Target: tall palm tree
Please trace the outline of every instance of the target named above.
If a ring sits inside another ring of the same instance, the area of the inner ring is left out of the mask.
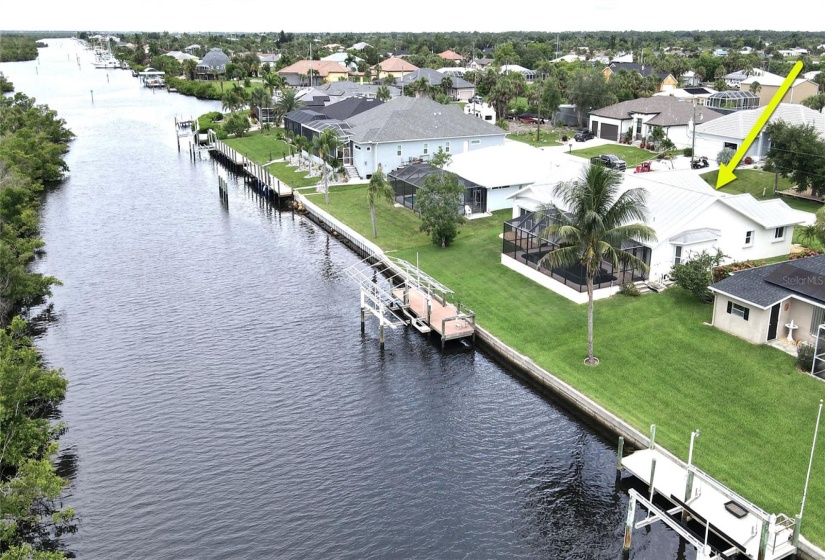
[[[378,238],[375,211],[375,199],[384,199],[391,203],[394,196],[394,190],[387,180],[380,163],[377,170],[373,173],[368,186],[368,197],[370,208],[370,213],[374,238]]]
[[[335,154],[341,144],[341,142],[336,132],[332,129],[327,128],[318,136],[313,139],[312,145],[314,150],[322,161],[323,184],[323,188],[325,196],[325,203],[328,204],[329,200],[328,168],[326,159],[331,154]]]
[[[645,204],[646,190],[634,187],[621,193],[622,176],[618,171],[598,165],[590,165],[582,173],[578,180],[566,183],[559,183],[554,190],[554,195],[561,203],[561,208],[552,206],[545,211],[552,217],[552,223],[541,233],[541,237],[556,240],[559,246],[540,259],[539,264],[551,269],[579,265],[584,268],[588,298],[588,354],[585,364],[597,366],[598,362],[593,353],[593,284],[604,260],[618,268],[622,265],[648,270],[648,266],[641,260],[621,248],[622,242],[630,240],[641,243],[655,240],[655,231],[643,223],[648,212]]]
[[[288,113],[296,109],[302,108],[304,105],[303,101],[299,100],[297,97],[297,91],[292,89],[283,90],[281,98],[277,102],[275,106],[278,122]]]
[[[271,104],[271,98],[263,87],[255,87],[250,94],[250,106],[255,108],[259,121],[261,118],[262,108],[269,108]]]
[[[391,93],[389,89],[386,85],[380,85],[377,90],[376,97],[381,101],[388,101],[391,97]]]
[[[286,82],[285,78],[281,75],[275,72],[269,72],[271,73],[264,74],[263,81],[270,97],[270,98],[274,95],[274,91],[277,90],[282,91],[286,86]]]

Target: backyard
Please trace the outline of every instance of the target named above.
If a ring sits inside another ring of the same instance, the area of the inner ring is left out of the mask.
[[[602,363],[596,369],[581,364],[586,352],[587,305],[576,305],[500,265],[502,222],[510,216],[510,210],[495,212],[493,217],[465,223],[453,246],[442,250],[431,243],[428,236],[418,231],[418,217],[411,211],[385,202],[377,203],[378,241],[383,249],[411,262],[419,261],[422,268],[454,290],[459,301],[476,311],[479,324],[555,375],[569,383],[645,433],[653,422],[657,425],[657,441],[685,460],[691,430],[702,429],[694,454],[695,464],[770,512],[798,513],[819,399],[825,397],[825,384],[796,371],[793,357],[765,345],[756,346],[707,326],[713,310],[678,288],[640,297],[617,296],[595,303],[595,350]],[[319,195],[311,195],[311,200],[372,240],[366,186],[333,187],[328,206]],[[825,543],[825,476],[813,476],[801,532],[816,543]],[[820,445],[815,460],[815,471],[821,473],[825,452]]]
[[[815,212],[822,207],[821,203],[815,201],[774,194],[774,182],[776,178],[774,174],[759,170],[745,169],[737,169],[735,173],[737,179],[723,187],[721,191],[733,194],[749,193],[759,200],[764,200],[780,198],[793,208],[808,212]],[[779,176],[776,187],[778,191],[790,191],[793,186],[791,180]],[[709,184],[715,187],[718,173],[716,170],[702,175],[703,179]]]
[[[609,145],[595,146],[594,147],[572,150],[571,154],[588,159],[604,154],[614,154],[625,161],[628,168],[630,168],[641,162],[656,159],[657,153],[631,146],[618,144],[613,144]]]
[[[291,155],[291,146],[282,139],[283,129],[256,130],[241,138],[231,138],[223,141],[228,145],[253,161],[264,163],[280,160]],[[315,185],[320,181],[320,177],[307,177],[306,172],[298,172],[296,168],[288,166],[285,161],[277,161],[267,167],[271,175],[288,185],[296,188]]]

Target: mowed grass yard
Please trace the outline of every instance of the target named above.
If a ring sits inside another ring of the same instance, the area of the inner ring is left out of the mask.
[[[626,161],[627,167],[630,168],[642,162],[655,159],[658,154],[653,152],[632,146],[617,144],[611,144],[609,145],[604,145],[572,150],[572,154],[581,157],[588,159],[604,154],[613,154]]]
[[[774,193],[775,174],[763,171],[750,169],[736,169],[735,174],[737,179],[721,188],[721,190],[732,194],[749,193],[759,200],[764,200],[780,198],[793,208],[808,212],[815,212],[822,207],[821,203],[814,201],[782,196]],[[789,191],[793,186],[791,180],[779,176],[777,183],[777,191]],[[718,174],[718,170],[702,174],[703,179],[711,185],[715,187]]]
[[[284,129],[272,129],[268,131],[254,131],[241,138],[231,138],[223,141],[228,145],[251,160],[262,164],[275,160],[280,160],[291,154],[290,147],[280,136]],[[296,168],[287,166],[285,162],[277,161],[267,167],[270,173],[284,183],[295,188],[315,185],[320,181],[320,177],[307,177],[306,172],[298,172]]]
[[[645,433],[654,422],[657,426],[657,442],[686,460],[690,431],[701,429],[694,454],[695,464],[769,512],[798,514],[819,400],[825,397],[825,384],[795,370],[795,358],[765,345],[753,345],[704,324],[711,320],[712,306],[697,303],[681,288],[635,298],[620,295],[595,303],[595,350],[602,363],[595,369],[582,365],[586,354],[587,306],[573,304],[500,264],[502,222],[510,216],[510,211],[495,212],[493,217],[465,223],[454,245],[443,250],[430,243],[429,237],[418,230],[418,217],[412,212],[383,201],[377,205],[378,245],[413,263],[418,255],[421,268],[455,290],[457,299],[474,310],[480,325]],[[328,206],[319,195],[311,199],[371,240],[372,236],[365,186],[333,187]],[[819,443],[801,532],[820,546],[825,542],[825,444]]]

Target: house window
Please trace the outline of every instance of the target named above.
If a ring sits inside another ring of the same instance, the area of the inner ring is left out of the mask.
[[[727,305],[727,313],[743,318],[746,322],[749,318],[749,308],[743,306],[729,301]]]
[[[775,230],[774,237],[774,241],[779,241],[784,240],[785,234],[785,227],[783,226],[781,227],[777,227]]]
[[[682,257],[682,246],[676,246],[675,250],[675,254],[674,265],[677,265],[681,263]]]
[[[402,145],[398,145],[397,148],[397,155],[400,156],[402,155]]]
[[[745,237],[745,246],[752,246],[753,242],[753,237],[754,231],[747,231]]]
[[[371,149],[371,148],[369,145],[366,149],[368,150],[366,151],[370,151]]]
[[[478,139],[474,140],[471,140],[470,144],[471,143],[473,145],[477,145],[481,143],[482,142]]]
[[[813,308],[813,313],[810,328],[810,334],[817,335],[819,325],[825,322],[825,309],[818,307]]]
[[[637,118],[636,121],[636,134],[638,134],[640,135],[642,131],[642,118]]]
[[[448,141],[446,142],[445,143],[445,151],[446,153],[450,153],[450,142]]]
[[[429,150],[428,149],[428,143],[424,143],[423,148],[423,154],[426,155],[427,155]]]
[[[354,147],[355,149],[360,151],[361,149],[362,148],[358,145],[354,145]]]

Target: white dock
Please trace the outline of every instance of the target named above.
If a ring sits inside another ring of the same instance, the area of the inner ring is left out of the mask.
[[[685,513],[728,544],[730,548],[720,551],[725,556],[740,554],[753,560],[778,560],[790,556],[797,551],[793,543],[795,521],[783,514],[769,514],[730,490],[701,471],[678,460],[654,448],[637,451],[622,459],[621,466],[649,487],[653,471],[653,491],[668,500],[675,506],[667,513],[676,514]],[[686,489],[690,483],[693,488],[686,499]],[[689,482],[689,473],[693,474],[692,483]]]

